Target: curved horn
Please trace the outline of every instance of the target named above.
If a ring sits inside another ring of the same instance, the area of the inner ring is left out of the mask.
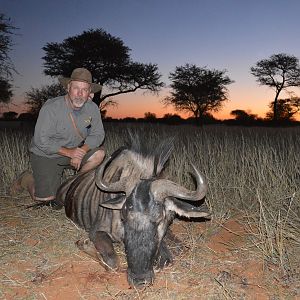
[[[126,178],[120,179],[119,181],[111,183],[108,183],[104,181],[104,173],[106,169],[107,165],[109,165],[113,158],[112,156],[108,157],[107,157],[97,169],[95,175],[95,180],[97,187],[103,191],[108,192],[118,193],[125,192],[125,188]]]
[[[185,200],[193,201],[197,201],[203,199],[207,192],[207,185],[203,176],[196,168],[192,163],[192,166],[195,172],[195,176],[197,184],[197,189],[194,191],[189,190],[169,180],[163,179],[156,180],[152,182],[151,187],[151,191],[157,201],[163,201],[167,197],[173,197]]]

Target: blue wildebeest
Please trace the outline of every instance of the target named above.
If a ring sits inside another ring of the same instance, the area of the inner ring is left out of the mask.
[[[169,180],[158,177],[160,176],[173,148],[172,140],[166,140],[156,147],[148,150],[143,148],[138,137],[131,134],[131,146],[118,149],[95,170],[74,177],[62,184],[57,194],[57,200],[64,201],[66,216],[89,233],[89,239],[83,240],[77,242],[78,247],[97,259],[107,269],[118,269],[118,259],[113,246],[113,242],[124,242],[127,261],[127,277],[130,285],[137,286],[153,282],[154,276],[154,267],[162,268],[172,262],[172,256],[167,246],[165,239],[169,227],[176,213],[181,216],[189,217],[209,217],[209,212],[204,202],[200,206],[192,205],[190,201],[199,201],[205,197],[207,190],[207,186],[202,175],[193,166],[197,185],[196,191],[191,191]]]

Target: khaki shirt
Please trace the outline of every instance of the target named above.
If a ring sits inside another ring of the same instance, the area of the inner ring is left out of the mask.
[[[34,135],[29,150],[37,155],[50,158],[59,157],[58,151],[62,147],[71,148],[76,147],[84,143],[88,145],[90,149],[100,146],[103,142],[105,135],[100,113],[98,106],[89,99],[80,110],[76,111],[67,106],[66,99],[62,96],[47,100],[40,110],[35,128]],[[80,137],[73,125],[69,114],[71,113],[78,129],[82,137]]]

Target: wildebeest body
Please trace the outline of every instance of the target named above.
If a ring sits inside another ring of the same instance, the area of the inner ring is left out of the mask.
[[[109,269],[116,269],[118,265],[118,259],[113,247],[113,242],[123,242],[125,247],[128,269],[128,280],[131,285],[137,285],[152,282],[154,275],[153,268],[155,264],[162,267],[170,263],[172,258],[164,239],[175,213],[189,217],[204,217],[210,215],[205,205],[196,207],[181,200],[198,201],[205,196],[207,188],[203,178],[196,169],[197,191],[189,191],[173,182],[165,179],[159,179],[162,170],[171,153],[172,145],[170,141],[165,141],[156,147],[142,152],[138,137],[131,136],[131,148],[120,148],[97,169],[84,174],[78,175],[61,185],[56,198],[64,202],[67,217],[83,228],[89,233],[89,237],[93,244],[80,242],[79,247],[99,260]]]

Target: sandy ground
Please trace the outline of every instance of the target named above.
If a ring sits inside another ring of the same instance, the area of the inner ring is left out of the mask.
[[[121,259],[121,270],[113,273],[105,271],[99,264],[76,248],[75,242],[83,233],[66,219],[63,211],[53,211],[47,207],[39,210],[26,210],[23,205],[27,201],[21,198],[11,199],[5,197],[1,199],[1,207],[0,223],[1,227],[0,288],[0,299],[145,299],[300,299],[300,290],[299,277],[287,278],[278,266],[264,262],[261,255],[249,240],[249,234],[241,221],[241,217],[232,218],[216,225],[216,221],[198,222],[191,222],[176,220],[170,229],[183,241],[185,248],[181,254],[175,257],[174,264],[156,274],[156,278],[153,285],[140,290],[136,290],[128,285],[126,277],[126,260],[121,247],[117,249]]]

